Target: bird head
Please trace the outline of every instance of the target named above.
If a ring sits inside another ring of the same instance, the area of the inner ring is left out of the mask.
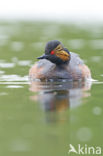
[[[46,44],[45,49],[45,54],[37,58],[40,59],[46,59],[52,62],[53,63],[57,64],[58,65],[62,64],[69,63],[70,59],[70,51],[69,53],[68,49],[64,48],[63,44],[59,41],[57,40],[54,40],[50,41]]]

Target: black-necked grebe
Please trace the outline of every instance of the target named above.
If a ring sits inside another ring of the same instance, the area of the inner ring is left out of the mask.
[[[69,50],[62,45],[62,43],[56,40],[52,40],[47,43],[45,49],[45,54],[37,58],[40,59],[38,62],[36,62],[30,70],[29,74],[30,78],[43,80],[56,79],[60,79],[77,80],[81,80],[90,79],[91,77],[91,73],[89,69],[79,57],[78,54],[73,53],[75,52],[69,52]]]

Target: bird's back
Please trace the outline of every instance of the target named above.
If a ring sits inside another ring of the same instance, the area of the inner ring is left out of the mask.
[[[29,75],[31,79],[43,79],[41,80],[48,79],[63,79],[76,80],[88,78],[91,78],[90,70],[88,68],[80,58],[78,55],[72,52],[71,53],[71,59],[69,63],[70,64],[61,65],[57,65],[45,59],[39,61],[35,63],[33,67],[30,70]]]

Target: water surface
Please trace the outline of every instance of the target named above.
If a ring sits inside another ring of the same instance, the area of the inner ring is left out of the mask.
[[[4,156],[8,155],[12,156],[17,155],[21,156],[25,155],[50,156],[68,156],[69,144],[76,146],[78,144],[92,146],[102,146],[103,144],[102,137],[103,139],[103,120],[102,122],[103,114],[103,100],[102,96],[103,92],[103,71],[102,73],[103,65],[103,26],[87,26],[83,27],[72,25],[52,23],[32,23],[22,22],[20,23],[1,23],[0,26],[0,155]],[[39,81],[34,82],[31,84],[28,78],[28,73],[30,68],[36,60],[36,57],[41,55],[43,53],[45,44],[47,40],[57,39],[64,43],[66,47],[68,47],[70,51],[74,51],[80,55],[91,70],[93,79],[98,80],[96,81],[83,83],[79,82],[47,82],[43,83]]]

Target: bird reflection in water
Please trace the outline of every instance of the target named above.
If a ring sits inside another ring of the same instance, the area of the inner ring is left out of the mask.
[[[89,81],[82,82],[78,81],[73,82],[73,81],[66,82],[68,81],[62,82],[61,81],[55,82],[49,82],[35,81],[31,81],[30,87],[30,91],[37,93],[39,93],[35,95],[30,97],[31,100],[35,101],[40,103],[41,107],[46,113],[46,121],[50,122],[54,122],[60,120],[58,121],[63,121],[67,120],[66,110],[69,108],[73,108],[79,106],[81,103],[82,105],[82,99],[87,97],[90,96],[90,93],[88,92],[91,88],[91,82]]]

